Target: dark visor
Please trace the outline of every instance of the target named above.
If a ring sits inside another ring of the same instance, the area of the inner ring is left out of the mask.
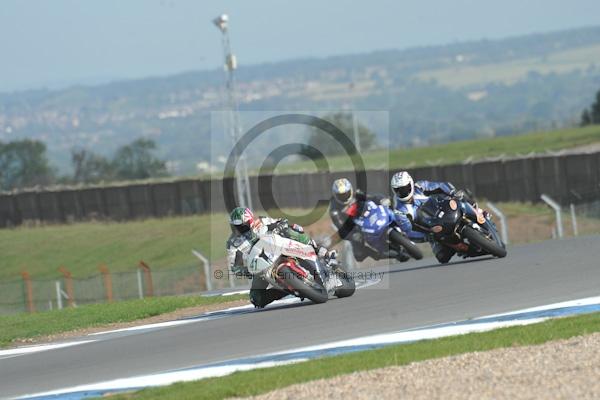
[[[399,196],[397,197],[403,198],[407,197],[410,194],[411,190],[411,185],[408,185],[397,188],[394,188],[394,192]]]
[[[336,199],[342,203],[346,203],[350,197],[351,196],[351,192],[349,191],[342,193],[336,193],[335,195]]]
[[[231,224],[232,230],[241,234],[248,232],[250,230],[250,226],[246,225],[237,225]]]

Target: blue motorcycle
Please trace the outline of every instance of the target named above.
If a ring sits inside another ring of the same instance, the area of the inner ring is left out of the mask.
[[[390,250],[400,253],[406,253],[415,259],[420,260],[423,256],[421,250],[400,230],[396,214],[388,207],[376,204],[372,201],[368,201],[363,213],[355,220],[355,224],[360,227],[364,240],[365,245],[381,254],[385,254],[390,252]]]

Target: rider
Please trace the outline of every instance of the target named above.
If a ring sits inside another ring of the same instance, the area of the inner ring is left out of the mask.
[[[320,258],[326,258],[330,260],[335,260],[335,251],[328,252],[326,248],[318,245],[305,233],[302,227],[296,224],[289,225],[287,219],[275,219],[267,217],[255,217],[250,208],[236,207],[230,214],[229,221],[232,233],[226,244],[229,269],[235,274],[252,278],[252,283],[250,291],[250,301],[259,309],[274,301],[285,297],[288,293],[275,288],[267,289],[269,283],[262,278],[254,277],[248,272],[247,264],[245,266],[245,257],[249,252],[255,240],[267,233],[275,233],[281,236],[306,244],[312,245]]]
[[[423,180],[415,182],[411,176],[407,171],[401,171],[394,174],[391,179],[391,187],[393,194],[393,209],[396,211],[400,221],[400,227],[405,234],[413,241],[424,242],[430,239],[426,234],[412,229],[412,222],[414,219],[417,211],[428,199],[430,195],[439,194],[445,194],[461,200],[464,200],[476,206],[476,204],[468,192],[463,190],[457,190],[450,182],[435,182]],[[447,263],[457,251],[432,240],[431,244],[434,255],[440,263]]]
[[[329,211],[331,219],[337,230],[337,239],[336,243],[343,239],[351,242],[355,259],[360,262],[369,256],[376,260],[383,258],[395,258],[401,261],[405,261],[409,258],[407,254],[390,249],[389,251],[383,254],[365,245],[361,230],[355,226],[355,219],[363,214],[367,202],[371,201],[378,205],[391,206],[390,199],[382,195],[376,194],[372,195],[368,195],[358,189],[354,192],[351,182],[345,178],[334,180],[332,187],[332,197],[330,201]]]

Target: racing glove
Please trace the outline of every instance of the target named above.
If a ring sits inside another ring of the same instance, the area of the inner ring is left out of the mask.
[[[391,208],[392,203],[391,202],[390,198],[386,197],[385,197],[381,199],[380,204],[386,207]]]
[[[460,201],[463,201],[465,196],[465,194],[463,190],[454,190],[451,194],[451,196]]]
[[[291,229],[299,233],[304,233],[304,231],[303,227],[295,223],[291,225],[290,228]]]
[[[328,252],[328,249],[318,244],[313,240],[311,239],[309,243],[314,249],[316,253],[319,258],[323,258],[327,256]]]

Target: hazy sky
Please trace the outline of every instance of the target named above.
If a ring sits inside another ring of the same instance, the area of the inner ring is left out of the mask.
[[[600,0],[373,0],[365,1],[315,0],[278,1],[273,0],[46,0],[1,0],[0,5],[0,92],[43,87],[56,87],[79,83],[94,83],[125,78],[138,78],[155,75],[166,75],[188,70],[211,69],[220,66],[222,55],[219,31],[210,23],[212,18],[223,12],[229,13],[231,21],[231,40],[240,65],[311,56],[315,57],[421,45],[442,44],[466,40],[501,37],[600,24]]]

